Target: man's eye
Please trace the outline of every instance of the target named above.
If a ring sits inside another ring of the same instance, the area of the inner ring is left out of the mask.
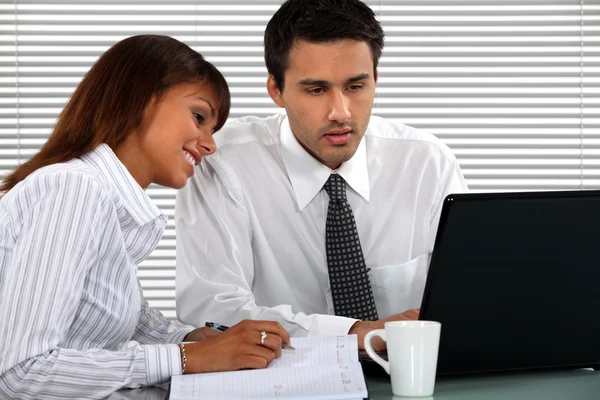
[[[309,89],[306,91],[310,94],[319,94],[323,92],[324,91],[323,88],[312,88],[314,89]]]
[[[351,91],[357,91],[363,88],[363,86],[361,85],[353,85],[349,86],[349,88]]]
[[[201,124],[203,123],[205,119],[204,116],[198,113],[193,113],[193,115],[196,119],[199,124]]]

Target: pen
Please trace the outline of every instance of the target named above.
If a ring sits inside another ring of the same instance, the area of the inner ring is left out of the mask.
[[[229,327],[211,322],[206,322],[205,325],[215,332],[221,333],[229,329]],[[289,344],[283,343],[282,344],[282,349],[287,350],[295,350],[295,348]]]

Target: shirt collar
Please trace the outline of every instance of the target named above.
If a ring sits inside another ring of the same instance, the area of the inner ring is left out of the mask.
[[[370,197],[370,193],[366,153],[365,139],[363,137],[353,157],[341,165],[335,172],[317,160],[304,149],[293,134],[289,125],[289,121],[287,117],[282,120],[280,128],[281,146],[282,159],[295,193],[300,212],[308,205],[321,189],[331,174],[336,172],[341,175],[351,188],[368,202]]]
[[[152,203],[149,197],[144,190],[137,182],[129,172],[125,166],[117,157],[109,146],[105,144],[101,144],[96,149],[79,158],[85,163],[91,166],[107,179],[107,181],[115,187],[123,205],[132,217],[140,226],[146,224],[159,217],[164,220],[165,218],[161,213],[157,206]]]

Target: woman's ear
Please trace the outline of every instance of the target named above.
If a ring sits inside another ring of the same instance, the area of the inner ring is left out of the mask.
[[[284,104],[281,92],[277,84],[276,83],[273,75],[269,75],[266,84],[267,90],[269,94],[269,95],[276,105],[277,105],[282,108],[284,108]]]

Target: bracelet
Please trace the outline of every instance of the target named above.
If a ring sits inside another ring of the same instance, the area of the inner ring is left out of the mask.
[[[187,356],[186,355],[185,345],[183,344],[178,344],[178,345],[180,349],[181,356],[181,360],[182,374],[184,374],[186,369]]]

